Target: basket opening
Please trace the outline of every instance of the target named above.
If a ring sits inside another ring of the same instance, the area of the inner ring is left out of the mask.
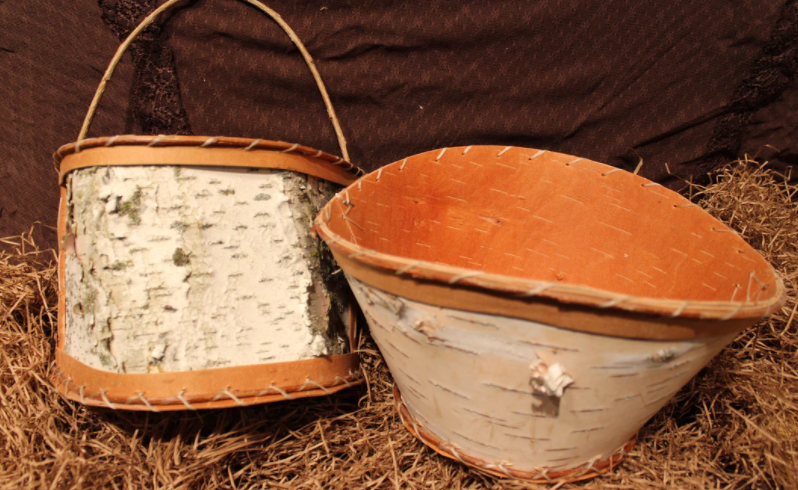
[[[329,230],[362,247],[404,259],[420,260],[527,279],[585,286],[634,296],[691,301],[768,301],[778,294],[772,267],[737,235],[680,195],[640,177],[594,162],[563,154],[520,148],[476,147],[424,153],[390,165],[367,176],[346,190],[349,206],[336,199],[332,204]]]

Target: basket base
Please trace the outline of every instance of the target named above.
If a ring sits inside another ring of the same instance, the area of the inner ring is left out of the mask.
[[[338,391],[360,384],[364,381],[360,371],[358,354],[354,353],[294,361],[188,371],[146,374],[109,372],[95,369],[57,349],[55,363],[50,373],[50,379],[56,390],[68,399],[85,405],[114,409],[158,412],[165,411],[211,409],[267,403],[308,397],[330,395]]]
[[[597,462],[589,462],[578,467],[560,471],[556,471],[546,468],[541,468],[536,471],[524,471],[513,469],[510,463],[491,463],[470,455],[457,449],[454,445],[440,438],[421,425],[419,421],[414,417],[403,401],[399,388],[394,382],[393,387],[397,410],[405,428],[418,439],[438,453],[444,456],[458,461],[468,466],[497,477],[527,481],[533,483],[566,483],[590,479],[610,471],[618,465],[634,446],[637,440],[633,439],[620,448],[610,457]]]

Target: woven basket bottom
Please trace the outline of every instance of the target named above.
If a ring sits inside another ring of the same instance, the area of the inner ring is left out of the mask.
[[[452,444],[442,439],[423,426],[412,414],[404,402],[398,387],[395,382],[393,385],[396,407],[405,428],[419,440],[443,456],[456,460],[468,466],[497,477],[520,480],[536,483],[563,483],[579,481],[589,479],[611,471],[621,462],[629,451],[634,447],[636,440],[632,439],[621,447],[611,457],[598,461],[592,461],[575,468],[559,471],[548,468],[540,468],[535,471],[524,471],[513,469],[510,463],[494,462],[488,462],[462,451]]]

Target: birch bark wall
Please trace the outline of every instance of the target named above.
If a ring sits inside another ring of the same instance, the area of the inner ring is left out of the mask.
[[[134,373],[192,370],[294,360],[341,353],[345,350],[345,336],[339,314],[345,301],[330,279],[331,266],[323,258],[319,241],[310,235],[311,221],[321,204],[333,195],[331,185],[315,178],[287,171],[158,166],[100,167],[71,172],[68,183],[67,250],[66,266],[67,322],[65,351],[85,364],[108,371]]]
[[[408,424],[422,427],[443,441],[444,451],[454,446],[458,454],[478,458],[496,470],[500,464],[525,472],[560,471],[609,458],[619,449],[737,334],[733,332],[718,336],[675,341],[644,340],[583,333],[527,320],[430,305],[397,296],[349,277],[350,283],[411,416],[416,420]]]

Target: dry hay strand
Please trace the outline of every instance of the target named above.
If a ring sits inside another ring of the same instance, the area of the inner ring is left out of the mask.
[[[0,488],[154,488],[431,489],[482,489],[551,488],[485,476],[426,448],[404,429],[394,410],[390,375],[372,340],[364,333],[360,346],[368,386],[344,391],[336,396],[225,410],[171,413],[137,413],[88,408],[64,399],[46,382],[54,352],[56,300],[54,252],[38,250],[28,234],[2,241],[8,251],[0,255]],[[587,482],[567,484],[559,488],[610,489],[677,488],[798,488],[798,327],[795,320],[798,261],[798,209],[792,201],[798,189],[757,162],[744,159],[715,174],[710,185],[696,190],[703,207],[739,232],[777,267],[790,293],[787,306],[771,318],[745,331],[640,431],[636,447],[614,472]]]

